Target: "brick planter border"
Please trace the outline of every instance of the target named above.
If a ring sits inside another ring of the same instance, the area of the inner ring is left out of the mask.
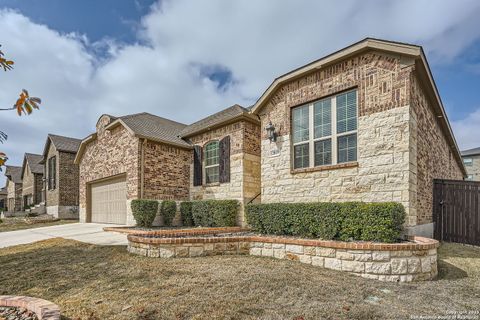
[[[387,243],[330,241],[256,235],[252,236],[196,237],[198,235],[241,232],[247,230],[240,228],[204,228],[202,229],[188,229],[153,231],[142,234],[131,234],[127,237],[129,241],[128,251],[132,253],[146,256],[163,258],[209,256],[214,255],[240,254],[269,257],[297,261],[320,267],[347,272],[367,278],[377,279],[382,281],[405,282],[425,280],[433,280],[437,275],[437,249],[439,245],[438,241],[422,237],[410,237],[410,242],[391,244]],[[163,235],[156,239],[154,235]]]
[[[13,307],[25,308],[35,313],[39,320],[60,320],[60,308],[55,304],[49,301],[37,298],[30,297],[24,296],[0,296],[0,306]]]

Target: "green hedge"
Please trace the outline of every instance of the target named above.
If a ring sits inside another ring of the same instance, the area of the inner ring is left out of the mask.
[[[399,239],[405,217],[405,210],[402,204],[396,203],[378,203],[347,202],[343,203],[284,203],[262,204],[251,204],[246,206],[246,215],[248,223],[254,231],[265,234],[288,235],[309,238],[318,238],[327,240],[336,239],[347,241],[356,240],[386,242],[394,242]]]
[[[166,201],[162,201],[160,210],[165,226],[172,226],[172,223],[176,214],[177,206],[175,201],[171,200],[164,200]]]
[[[131,205],[132,212],[135,220],[136,220],[137,226],[144,227],[151,227],[154,220],[156,216],[158,208],[158,201],[155,200],[138,199],[132,200]]]
[[[193,223],[192,209],[192,205],[193,203],[189,201],[185,201],[180,203],[180,210],[182,221],[182,225],[185,226],[193,226],[194,222]]]
[[[192,213],[193,221],[195,226],[210,227],[221,227],[236,226],[236,218],[238,213],[239,203],[237,200],[203,200],[192,202]]]

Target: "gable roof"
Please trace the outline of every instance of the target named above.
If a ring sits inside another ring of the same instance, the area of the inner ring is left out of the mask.
[[[52,143],[58,151],[70,153],[75,153],[77,152],[79,147],[82,140],[74,138],[63,136],[52,134],[48,134],[43,153],[43,157],[45,158],[47,156],[50,143]]]
[[[462,151],[461,152],[462,157],[465,156],[467,156],[480,155],[480,147],[478,147],[476,148],[470,149]]]
[[[185,137],[191,136],[220,126],[232,121],[236,120],[240,118],[250,119],[252,121],[259,122],[258,118],[250,114],[249,110],[237,104],[234,105],[209,116],[191,124],[186,127],[181,131],[180,136]]]
[[[5,176],[10,180],[15,183],[22,183],[22,179],[21,177],[22,171],[22,167],[16,166],[11,166],[7,165],[6,168],[5,172]]]
[[[168,144],[183,148],[191,149],[191,145],[185,141],[179,136],[181,132],[187,125],[148,113],[145,112],[117,117],[108,115],[112,120],[106,127],[107,131],[121,125],[122,125],[130,132],[137,137]],[[96,138],[96,133],[93,133],[81,141],[74,163],[78,164],[83,154],[84,148],[88,143]]]
[[[0,195],[7,195],[8,193],[6,185],[5,187],[1,188],[0,189]]]
[[[148,113],[144,112],[141,113],[123,116],[118,118],[108,125],[106,129],[110,129],[121,123],[126,127],[131,130],[134,134],[140,138],[144,138],[155,141],[176,145],[176,146],[190,148],[190,144],[181,139],[179,134],[187,125],[180,123]]]
[[[251,111],[253,114],[257,114],[282,85],[311,73],[316,70],[343,60],[363,52],[374,50],[392,53],[410,57],[414,59],[419,76],[421,76],[420,82],[425,85],[427,95],[432,101],[435,115],[459,166],[466,177],[466,170],[463,164],[458,146],[452,130],[428,63],[422,47],[417,45],[403,43],[372,38],[366,38],[349,46],[278,77],[270,85],[256,102]]]
[[[24,174],[26,167],[27,163],[30,168],[31,172],[34,174],[43,174],[43,166],[42,164],[43,156],[38,154],[25,153],[24,159],[21,172],[21,178],[23,179]]]

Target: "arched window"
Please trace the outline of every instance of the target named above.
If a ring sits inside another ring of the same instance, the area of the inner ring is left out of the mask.
[[[208,143],[205,147],[205,175],[206,183],[212,183],[219,182],[219,141],[213,141]]]

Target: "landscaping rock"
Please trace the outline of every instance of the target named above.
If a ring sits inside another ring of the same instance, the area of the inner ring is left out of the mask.
[[[0,305],[0,319],[11,320],[38,320],[38,318],[35,313],[24,308],[12,307],[1,307]]]

